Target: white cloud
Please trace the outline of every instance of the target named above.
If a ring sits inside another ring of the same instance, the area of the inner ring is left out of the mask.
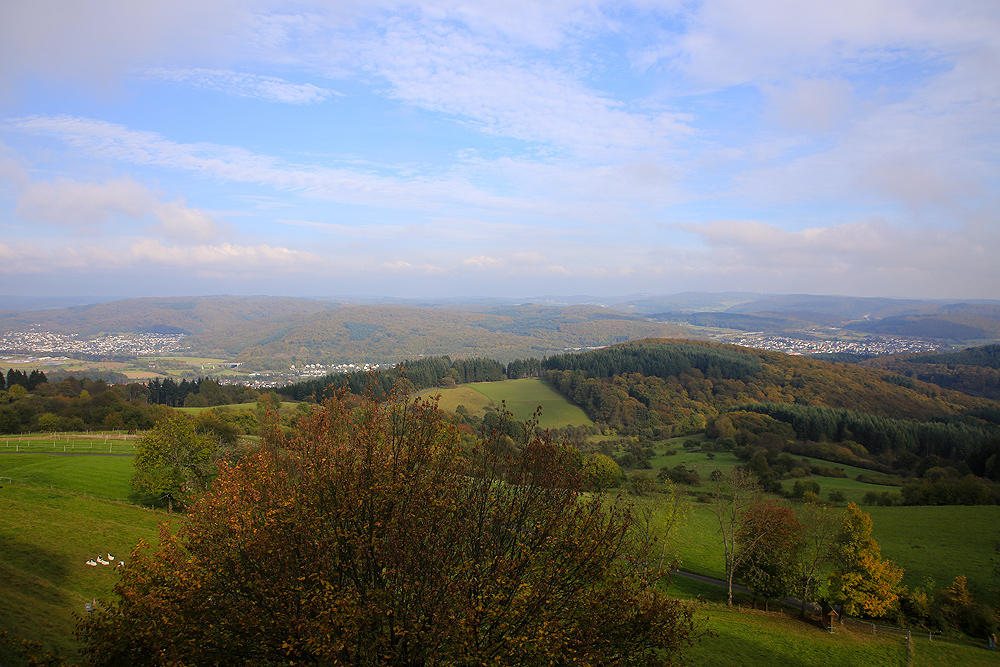
[[[416,265],[404,260],[394,260],[381,263],[382,267],[391,271],[412,274],[419,274],[428,276],[435,275],[442,275],[448,272],[445,268],[429,263],[418,264]]]
[[[234,96],[255,98],[271,102],[294,104],[309,104],[322,102],[339,93],[310,84],[295,84],[276,77],[259,75],[228,70],[219,70],[199,68],[189,69],[149,68],[140,73],[147,78],[154,78],[203,89],[218,91]]]
[[[147,187],[127,177],[109,180],[102,183],[85,183],[61,176],[51,181],[37,181],[24,184],[17,202],[16,215],[26,221],[68,226],[89,232],[108,225],[118,216],[139,222],[148,219],[155,221],[152,230],[171,240],[188,244],[212,241],[229,230],[228,225],[216,221],[204,211],[187,206],[183,200],[164,202]]]
[[[101,183],[82,183],[69,178],[58,178],[50,182],[40,181],[27,184],[19,197],[16,215],[28,221],[83,227],[91,227],[106,223],[114,214],[137,218],[147,215],[155,204],[155,199],[146,187],[128,178],[115,179]]]
[[[161,266],[201,268],[210,269],[227,268],[241,273],[263,269],[290,270],[307,270],[322,259],[311,253],[266,244],[240,245],[225,243],[219,245],[169,246],[152,239],[145,239],[130,246],[128,250],[130,259],[136,262]]]
[[[93,156],[139,165],[156,166],[209,175],[235,182],[262,184],[281,190],[298,192],[308,196],[355,204],[402,207],[425,206],[436,208],[452,202],[474,202],[484,205],[508,205],[500,199],[483,192],[457,175],[440,179],[382,176],[335,168],[291,165],[271,156],[254,153],[244,149],[206,143],[190,144],[172,142],[156,133],[133,130],[107,122],[63,116],[53,117],[35,117],[7,120],[9,125],[25,132],[59,138]]]
[[[778,122],[793,130],[826,132],[843,122],[847,117],[853,104],[853,88],[847,80],[838,78],[826,79],[793,79],[780,85],[765,84],[763,88],[770,97],[773,105],[773,114]]]
[[[448,23],[412,23],[389,20],[381,42],[360,47],[373,72],[391,82],[391,94],[408,103],[431,111],[452,115],[489,133],[532,142],[545,142],[572,153],[595,157],[618,151],[645,151],[669,149],[679,138],[690,134],[687,115],[659,111],[635,112],[612,97],[595,91],[580,81],[580,73],[558,67],[544,57],[524,57],[521,46],[490,39]]]
[[[1000,243],[1000,229],[969,225],[958,231],[900,227],[880,220],[811,228],[795,231],[756,221],[726,220],[697,225],[680,225],[681,229],[699,237],[705,245],[705,252],[687,256],[699,272],[727,275],[746,284],[774,291],[789,291],[789,284],[804,292],[870,295],[920,295],[924,297],[995,298],[994,285],[1000,284],[1000,267],[986,250]]]
[[[87,82],[101,86],[113,86],[126,71],[167,58],[178,60],[219,55],[235,47],[249,11],[258,3],[247,3],[236,0],[173,0],[169,2],[136,2],[132,0],[33,0],[29,2],[0,2],[0,94],[27,75],[39,75],[72,84]]]
[[[165,237],[176,242],[188,244],[209,242],[218,238],[228,227],[217,222],[204,212],[198,209],[188,207],[183,200],[163,203],[158,202],[153,208],[152,213],[158,221],[157,228]]]

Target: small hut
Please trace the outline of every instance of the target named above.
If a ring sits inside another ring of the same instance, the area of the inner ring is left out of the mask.
[[[824,628],[829,632],[833,632],[835,623],[840,620],[840,614],[834,606],[825,602],[821,606],[821,622]]]

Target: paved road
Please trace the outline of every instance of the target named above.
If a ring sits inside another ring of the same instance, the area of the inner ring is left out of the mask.
[[[725,588],[727,583],[723,580],[680,570],[672,570],[670,574],[680,576]],[[792,597],[787,597],[779,600],[780,602],[796,608],[801,608],[802,603],[799,599]],[[735,583],[732,590],[753,595],[751,590],[744,586]],[[806,603],[806,610],[813,612],[819,612],[819,607],[812,603]]]

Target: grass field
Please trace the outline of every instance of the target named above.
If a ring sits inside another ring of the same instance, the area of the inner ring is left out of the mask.
[[[697,602],[695,618],[703,622],[698,626],[715,632],[715,637],[704,639],[688,652],[686,664],[692,667],[723,665],[746,667],[760,665],[818,667],[828,665],[909,665],[913,667],[992,667],[1000,664],[1000,652],[990,652],[982,645],[970,645],[914,634],[911,641],[913,662],[907,663],[905,638],[899,636],[873,635],[867,631],[841,625],[831,634],[820,628],[816,617],[799,618],[798,610],[785,607],[772,607],[770,612],[752,610],[750,596],[734,593],[735,608],[726,608],[724,588],[675,575],[668,590],[674,597]]]
[[[702,484],[691,487],[693,491],[708,491],[711,486],[708,482],[710,473],[716,469],[725,472],[743,463],[730,452],[711,452],[712,458],[709,458],[709,452],[698,451],[686,452],[682,443],[692,438],[674,438],[659,446],[658,451],[673,450],[679,452],[674,455],[661,454],[651,459],[651,471],[655,474],[663,466],[672,468],[680,464],[697,471],[702,480]],[[860,504],[865,494],[871,492],[899,491],[897,487],[893,487],[860,482],[855,479],[858,474],[869,472],[861,468],[805,457],[795,457],[798,459],[807,458],[811,463],[843,469],[847,477],[839,478],[816,476],[812,475],[800,478],[781,480],[782,487],[787,491],[791,491],[796,481],[815,481],[820,487],[820,497],[826,499],[832,491],[840,491],[844,493],[847,502],[854,502]]]
[[[873,535],[881,547],[883,555],[905,568],[904,585],[922,587],[929,576],[940,587],[948,586],[959,574],[967,576],[972,589],[983,596],[984,601],[993,604],[998,602],[995,590],[998,584],[997,577],[993,575],[991,559],[997,535],[996,528],[984,530],[984,526],[996,527],[1000,522],[1000,506],[950,506],[942,507],[862,507],[873,519]],[[718,578],[724,578],[724,566],[716,520],[709,505],[695,502],[686,521],[676,528],[674,544],[683,569]],[[637,504],[656,502],[649,499],[638,499]]]
[[[136,443],[142,434],[130,434],[121,431],[95,432],[82,433],[75,432],[65,433],[36,433],[17,435],[0,435],[0,453],[65,453],[102,454],[134,454]]]
[[[182,412],[194,415],[209,410],[221,408],[227,408],[231,410],[253,410],[257,408],[257,402],[247,402],[249,403],[229,404],[220,406],[198,407],[188,407],[176,408]],[[285,408],[295,407],[298,404],[294,402],[282,402],[280,407]]]
[[[84,455],[80,453],[131,448],[135,436],[102,433],[12,437],[10,448],[0,438],[0,477],[11,477],[29,485],[2,483],[0,490],[0,630],[17,630],[65,653],[75,651],[72,628],[86,601],[109,594],[117,577],[110,566],[85,566],[86,559],[109,553],[124,559],[138,539],[155,543],[157,525],[168,516],[113,501],[128,496],[132,456]],[[687,664],[695,666],[760,665],[906,665],[904,645],[899,639],[876,637],[845,629],[831,635],[791,615],[740,612],[719,604],[721,589],[677,577],[669,590],[678,597],[703,600],[698,605],[699,627],[714,631],[686,653]],[[864,507],[872,516],[883,554],[906,568],[905,584],[921,585],[929,575],[942,587],[959,574],[967,575],[973,588],[982,591],[997,587],[990,561],[1000,515],[999,507]],[[674,531],[682,568],[717,577],[724,575],[714,519],[707,504],[692,502],[690,517]],[[1000,653],[946,643],[921,641],[914,644],[915,666],[1000,665]],[[730,454],[718,453],[712,461],[703,452],[660,457],[666,466],[680,463],[703,470],[705,480],[712,469],[730,467],[737,462]],[[463,404],[473,412],[473,398],[488,403],[506,396],[467,385],[441,392],[442,400]],[[656,503],[656,498],[636,498],[637,504]],[[15,664],[0,650],[0,664]],[[517,395],[526,396],[528,385],[518,388]],[[679,448],[683,440],[673,440],[667,446]],[[826,494],[826,478],[818,478]]]
[[[451,411],[463,404],[472,414],[481,414],[489,405],[498,408],[503,402],[517,420],[523,421],[531,418],[540,405],[541,409],[539,424],[542,428],[554,428],[570,425],[589,425],[593,423],[580,408],[570,402],[541,379],[531,378],[508,381],[475,383],[447,389],[434,389],[421,393],[427,395],[439,395],[441,408]]]
[[[86,566],[86,560],[110,554],[127,561],[131,549],[141,539],[155,543],[158,523],[167,518],[165,513],[143,510],[137,507],[70,493],[4,483],[0,491],[0,588],[3,592],[0,608],[0,629],[16,631],[24,636],[39,640],[65,654],[72,654],[77,648],[71,632],[75,622],[73,613],[83,613],[85,601],[109,595],[116,580],[113,566]],[[98,482],[95,476],[83,473],[74,476],[63,469],[49,473],[54,477],[78,477]],[[111,457],[70,457],[83,468],[86,459],[100,460],[106,464],[115,460]],[[39,456],[28,454],[0,455],[5,466],[13,465],[6,459]],[[11,657],[0,652],[0,663],[13,664]],[[100,486],[96,486],[87,493],[97,495]]]

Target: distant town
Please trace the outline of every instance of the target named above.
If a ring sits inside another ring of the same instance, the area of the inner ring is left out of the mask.
[[[869,336],[859,340],[847,340],[831,339],[827,340],[809,339],[801,339],[759,332],[735,335],[725,334],[716,337],[717,341],[753,348],[780,352],[792,355],[802,355],[844,353],[876,356],[881,355],[936,351],[941,347],[928,341]]]
[[[176,356],[185,349],[184,334],[120,333],[86,337],[78,335],[33,330],[25,332],[9,332],[0,334],[0,364],[37,364],[41,366],[62,366],[75,359],[92,357],[113,359]],[[920,340],[871,336],[855,340],[800,338],[757,332],[737,334],[722,334],[714,337],[717,341],[793,355],[806,355],[828,353],[849,353],[865,355],[882,355],[934,351],[939,345]],[[304,379],[319,377],[329,374],[375,371],[393,365],[348,362],[335,364],[307,364],[293,365],[285,372],[256,372],[244,368],[237,374],[219,375],[218,380],[223,384],[237,384],[258,388],[270,388]],[[236,371],[242,364],[235,362],[224,362],[214,365],[196,364],[184,375],[210,375],[216,370]],[[168,360],[150,360],[149,370],[160,373],[159,362]]]
[[[183,334],[125,333],[108,334],[92,337],[84,337],[79,335],[54,333],[46,331],[30,331],[26,332],[7,332],[0,335],[0,352],[7,352],[37,355],[70,355],[74,354],[116,357],[139,357],[172,354],[182,349]]]

